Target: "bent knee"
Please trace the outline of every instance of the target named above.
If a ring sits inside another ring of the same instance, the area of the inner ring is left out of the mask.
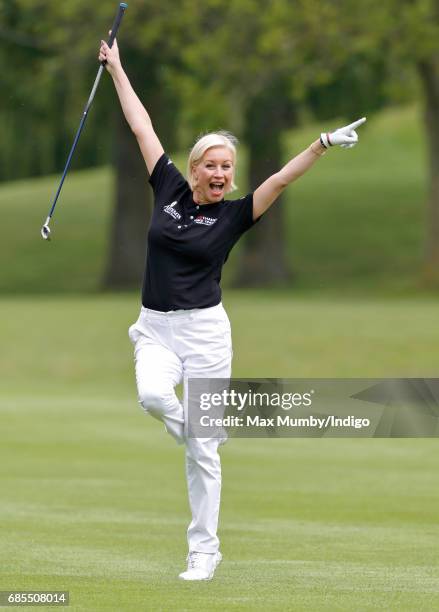
[[[174,401],[174,394],[168,390],[163,388],[150,386],[150,387],[139,389],[139,402],[145,411],[152,414],[154,416],[161,417],[166,413]]]

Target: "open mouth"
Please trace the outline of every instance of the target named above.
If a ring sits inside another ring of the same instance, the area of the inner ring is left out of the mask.
[[[212,191],[214,195],[220,195],[222,192],[224,188],[224,183],[218,183],[214,182],[216,183],[210,183],[209,186]]]

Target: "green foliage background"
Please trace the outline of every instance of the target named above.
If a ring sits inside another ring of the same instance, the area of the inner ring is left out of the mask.
[[[395,294],[412,293],[423,290],[419,274],[423,253],[425,219],[423,204],[426,189],[424,141],[419,125],[419,112],[417,106],[386,111],[373,117],[363,128],[362,145],[351,151],[336,150],[323,157],[312,171],[287,189],[285,207],[287,227],[287,254],[295,274],[292,286],[297,290],[338,291]],[[107,249],[114,182],[111,168],[73,172],[68,176],[53,226],[56,237],[50,244],[43,243],[39,234],[40,224],[57,183],[57,176],[15,182],[0,186],[0,205],[2,212],[3,238],[0,244],[0,259],[9,263],[3,267],[0,276],[0,293],[93,292],[100,290]],[[315,125],[285,135],[285,146],[290,155],[301,150],[317,131],[319,126]],[[241,152],[237,177],[241,194],[250,187],[246,182],[246,156],[244,147]],[[225,267],[224,287],[232,281],[241,246],[237,246]],[[175,154],[174,159],[184,172],[185,154]]]

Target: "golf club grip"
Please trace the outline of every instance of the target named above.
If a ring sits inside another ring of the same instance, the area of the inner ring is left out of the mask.
[[[111,30],[111,34],[109,39],[107,43],[110,48],[112,47],[114,40],[116,36],[124,14],[126,9],[128,5],[125,3],[120,3],[117,14],[113,23]]]

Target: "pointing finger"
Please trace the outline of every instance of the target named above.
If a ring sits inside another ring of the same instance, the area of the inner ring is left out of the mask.
[[[359,119],[350,124],[343,129],[345,129],[354,130],[361,125],[366,122],[366,117],[363,117]]]

